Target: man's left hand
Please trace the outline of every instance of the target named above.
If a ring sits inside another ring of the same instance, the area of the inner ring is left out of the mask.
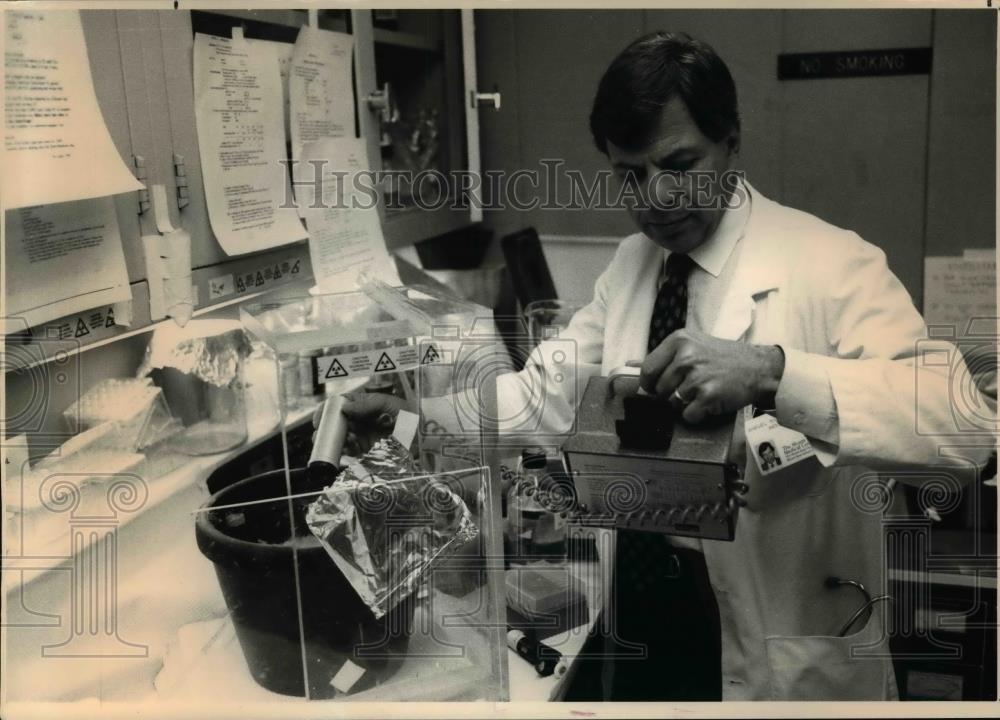
[[[696,425],[713,416],[726,415],[776,393],[784,367],[784,354],[778,347],[752,344],[720,339],[693,330],[681,329],[673,333],[648,355],[641,365],[640,385],[648,393],[668,398],[676,406],[683,409],[683,420]]]

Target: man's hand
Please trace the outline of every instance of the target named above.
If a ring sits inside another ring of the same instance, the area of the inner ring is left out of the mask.
[[[348,455],[359,457],[368,451],[379,439],[389,436],[393,430],[398,413],[405,405],[405,401],[393,395],[381,393],[361,393],[346,393],[341,412],[348,420],[349,424],[344,449]],[[314,427],[318,427],[323,405],[321,404],[314,413],[313,420]]]
[[[784,366],[784,355],[777,346],[758,345],[719,339],[700,332],[684,329],[673,333],[648,355],[641,365],[640,386],[649,393],[668,398],[678,409],[683,408],[683,419],[696,425],[710,417],[728,414],[777,392]]]

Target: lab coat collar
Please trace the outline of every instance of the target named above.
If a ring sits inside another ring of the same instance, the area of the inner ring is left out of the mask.
[[[736,246],[744,234],[747,221],[751,213],[752,196],[745,182],[741,183],[742,187],[738,187],[730,196],[728,207],[713,236],[689,253],[689,257],[703,269],[714,277],[718,277]],[[669,257],[671,251],[664,251],[664,260]]]
[[[773,221],[775,204],[760,194],[747,181],[744,186],[753,199],[743,233],[741,254],[728,292],[725,296],[711,334],[722,339],[739,340],[752,325],[755,298],[770,291],[779,289],[785,273],[785,254],[781,252],[776,235],[778,229]]]

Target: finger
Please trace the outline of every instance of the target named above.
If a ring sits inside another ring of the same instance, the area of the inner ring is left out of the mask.
[[[693,369],[687,373],[675,388],[676,393],[682,397],[685,405],[689,404],[699,397],[699,395],[704,395],[701,385],[701,379],[698,369]]]
[[[711,416],[711,409],[708,403],[704,399],[696,397],[683,409],[682,416],[685,421],[692,425],[698,425],[702,423]]]
[[[640,385],[643,389],[652,394],[656,394],[656,385],[663,372],[671,363],[675,355],[683,343],[684,336],[676,332],[669,336],[648,354],[641,364]]]
[[[368,393],[360,396],[351,398],[345,396],[345,401],[342,407],[342,411],[349,419],[368,419],[376,416],[380,413],[387,412],[395,413],[394,401],[396,397],[380,393]]]
[[[655,384],[655,394],[662,397],[670,397],[680,386],[686,382],[689,374],[690,368],[687,364],[679,361],[678,357],[675,353],[674,360],[662,372]],[[686,401],[690,401],[694,395],[681,393]]]

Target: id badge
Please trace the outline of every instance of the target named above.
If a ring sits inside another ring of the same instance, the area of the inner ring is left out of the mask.
[[[811,443],[803,434],[780,425],[773,415],[761,412],[751,405],[744,407],[744,428],[748,452],[752,455],[759,471],[763,475],[774,473],[815,456]]]

